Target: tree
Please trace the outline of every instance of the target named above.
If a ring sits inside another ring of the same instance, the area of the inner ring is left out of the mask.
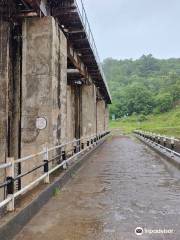
[[[146,87],[141,84],[133,84],[129,86],[125,89],[126,96],[128,115],[132,115],[134,113],[141,114],[141,113],[146,115],[152,112],[152,111],[154,104],[152,94],[146,88]]]
[[[147,75],[151,74],[160,70],[157,60],[154,58],[153,57],[150,53],[149,55],[145,56],[147,55],[143,55],[140,59],[139,64],[140,62],[139,66],[140,72],[143,76],[147,76]]]
[[[156,98],[156,111],[159,112],[165,112],[171,109],[173,105],[173,97],[170,95],[172,94],[166,93],[161,94],[163,93],[159,94]]]
[[[103,66],[105,73],[110,89],[113,101],[111,108],[110,106],[111,113],[116,115],[118,117],[122,117],[128,114],[129,115],[134,114],[132,113],[147,115],[153,111],[160,112],[167,111],[180,102],[180,59],[170,59],[164,60],[156,59],[150,54],[148,55],[143,55],[140,59],[134,60],[130,59],[122,60],[117,60],[109,58],[104,61]]]

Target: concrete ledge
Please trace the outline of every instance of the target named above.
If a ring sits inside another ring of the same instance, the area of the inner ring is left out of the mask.
[[[179,162],[177,157],[172,157],[170,153],[163,151],[162,150],[162,149],[154,145],[154,146],[152,145],[148,142],[139,137],[140,136],[135,135],[137,139],[138,139],[143,143],[148,146],[153,150],[164,158],[170,163],[178,169],[180,170],[180,160]]]
[[[8,221],[2,225],[0,227],[0,240],[11,240],[16,234],[20,232],[20,231],[37,212],[42,208],[44,204],[46,204],[49,200],[54,194],[54,189],[57,188],[64,186],[71,178],[72,174],[73,173],[79,169],[82,165],[88,158],[92,152],[93,152],[101,145],[106,141],[104,140],[100,141],[95,147],[88,152],[83,155],[84,156],[80,156],[79,160],[77,161],[69,167],[63,175],[59,176],[56,180],[45,188],[31,203],[14,216]]]

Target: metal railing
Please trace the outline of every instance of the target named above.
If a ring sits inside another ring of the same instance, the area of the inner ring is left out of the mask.
[[[49,148],[45,145],[42,151],[19,159],[7,158],[7,163],[0,164],[0,170],[6,170],[6,177],[4,182],[0,184],[0,188],[5,188],[6,192],[6,198],[0,202],[0,209],[6,207],[6,211],[14,211],[14,205],[16,197],[17,198],[39,184],[43,179],[46,184],[50,183],[50,174],[62,167],[64,169],[66,169],[68,164],[74,159],[97,145],[101,141],[111,132],[107,131],[95,135],[74,140],[70,142]],[[16,181],[38,170],[41,169],[41,172],[39,172],[39,176],[35,179],[34,179],[22,188],[16,192],[14,186]],[[35,160],[38,156],[38,165],[33,167],[27,171],[15,176],[15,165],[21,163],[28,163]],[[55,152],[55,154],[51,154]]]
[[[165,150],[167,152],[171,153],[172,156],[175,156],[180,157],[180,153],[176,151],[175,150],[176,144],[179,143],[180,143],[180,141],[174,137],[168,137],[164,135],[164,136],[150,132],[138,130],[135,130],[134,133],[140,137],[142,139],[147,142],[151,143],[153,146],[153,144],[161,149]],[[167,141],[169,141],[170,146],[168,149],[167,145]]]
[[[104,74],[104,73],[100,59],[97,48],[92,31],[91,30],[90,24],[88,18],[83,2],[83,0],[78,0],[80,1],[75,0],[75,4],[78,11],[79,15],[81,19],[81,21],[85,30],[86,34],[87,37],[92,50],[97,64],[100,72],[101,74],[105,85],[110,98],[112,98],[111,97],[107,83],[106,78]]]

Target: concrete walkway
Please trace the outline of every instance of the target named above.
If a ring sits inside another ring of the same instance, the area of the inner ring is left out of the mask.
[[[170,166],[157,154],[134,138],[119,136],[113,136],[96,151],[76,174],[70,182],[55,196],[42,209],[29,223],[20,233],[15,239],[18,240],[116,240],[134,240],[138,239],[169,240],[180,240],[180,175],[178,171]],[[152,230],[151,229],[173,230],[175,233],[161,234],[155,234],[145,233],[141,236],[136,236],[135,231],[136,226]]]

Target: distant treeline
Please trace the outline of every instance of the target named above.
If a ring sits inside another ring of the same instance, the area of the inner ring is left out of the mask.
[[[110,109],[111,114],[115,114],[119,118],[125,116],[129,116],[133,114],[138,114],[147,115],[151,113],[159,113],[168,111],[174,107],[180,100],[180,59],[172,59],[162,60],[154,58],[151,54],[146,56],[144,54],[140,59],[136,60],[129,59],[127,60],[117,60],[109,58],[103,61],[103,66],[105,73],[110,89],[113,100],[113,103]]]

